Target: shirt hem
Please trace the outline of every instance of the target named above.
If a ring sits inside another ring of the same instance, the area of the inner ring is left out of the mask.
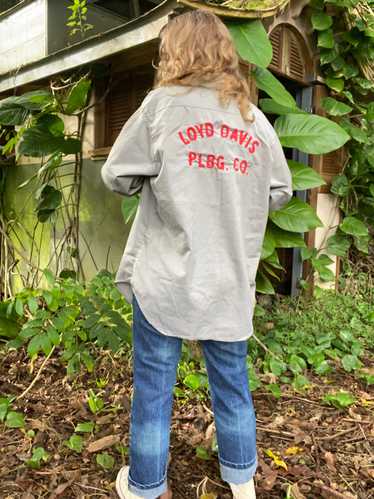
[[[254,333],[253,331],[244,337],[237,339],[221,339],[214,336],[209,337],[205,336],[203,337],[195,336],[193,337],[180,334],[174,334],[160,329],[154,325],[153,325],[151,320],[149,320],[142,306],[142,298],[139,299],[140,294],[134,288],[130,283],[123,281],[116,281],[116,285],[119,290],[129,304],[132,304],[133,295],[135,295],[136,299],[138,302],[144,316],[151,325],[160,333],[166,336],[180,338],[186,340],[192,341],[205,340],[212,340],[217,341],[230,342],[245,341],[249,339]]]

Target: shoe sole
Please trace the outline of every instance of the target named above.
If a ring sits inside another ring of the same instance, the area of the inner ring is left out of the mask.
[[[128,480],[129,466],[123,466],[119,471],[116,478],[115,488],[120,499],[127,499],[125,495],[123,493],[120,486],[120,482],[124,480],[124,483],[128,483]],[[169,466],[171,459],[171,454],[169,451],[168,458],[168,466]],[[169,499],[172,499],[172,491],[168,490],[169,494]]]
[[[120,486],[120,482],[123,480],[127,480],[128,472],[128,468],[124,467],[122,467],[119,471],[117,475],[116,481],[115,485],[117,493],[120,498],[121,499],[127,499],[126,497],[123,493]]]

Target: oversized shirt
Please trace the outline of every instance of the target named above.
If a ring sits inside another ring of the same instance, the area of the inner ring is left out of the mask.
[[[291,174],[282,148],[274,129],[262,111],[252,104],[255,121],[250,123],[244,121],[234,99],[227,107],[221,107],[215,88],[169,86],[152,89],[122,128],[101,171],[103,182],[111,190],[125,196],[141,193],[138,207],[115,279],[115,284],[130,304],[134,293],[146,320],[162,334],[193,340],[208,339],[227,341],[245,340],[253,334],[252,320],[255,303],[256,277],[269,211],[282,208],[292,197]]]

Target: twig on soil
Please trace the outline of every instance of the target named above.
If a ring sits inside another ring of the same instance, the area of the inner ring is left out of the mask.
[[[74,482],[74,486],[75,485],[88,489],[90,489],[102,492],[106,494],[107,494],[107,491],[103,489],[97,487],[91,486],[86,485],[78,482]]]
[[[285,399],[286,397],[289,399],[293,399],[301,401],[314,405],[318,406],[324,409],[325,410],[336,410],[336,408],[326,406],[317,401],[313,400],[306,399],[298,396],[284,394],[282,397]],[[279,401],[280,404],[284,404],[288,403],[288,400],[283,400]]]
[[[366,447],[370,455],[373,456],[373,453],[372,453],[370,444],[368,439],[361,425],[359,423],[359,426],[360,430],[364,437],[366,441],[367,445],[367,447]]]
[[[352,432],[352,428],[348,428],[350,429],[343,430],[335,434],[321,437],[316,437],[317,440],[330,441],[341,436]]]
[[[360,420],[355,419],[351,418],[342,418],[342,421],[353,422],[355,422],[357,424],[373,424],[372,421]]]
[[[283,362],[281,358],[279,357],[266,346],[253,332],[253,337],[265,351],[274,357],[278,360],[282,362]]]
[[[318,488],[328,494],[331,499],[347,499],[347,496],[327,486],[321,484],[311,483],[314,487]]]
[[[207,476],[205,476],[199,483],[197,486],[196,493],[197,498],[200,498],[201,495],[207,495],[207,493],[206,486],[208,481],[212,482],[213,484],[226,490],[230,490],[231,489],[227,487],[218,483],[211,479]],[[202,490],[200,494],[200,486]]]
[[[214,415],[213,411],[212,411],[202,402],[201,402],[206,411],[212,415]]]
[[[366,439],[363,437],[356,437],[354,438],[353,438],[346,440],[341,441],[340,444],[344,444],[356,442],[359,442]]]
[[[278,435],[283,436],[289,438],[294,438],[295,436],[293,433],[276,430],[274,430],[262,427],[257,425],[257,429],[260,431],[261,431]]]
[[[49,359],[53,353],[55,349],[55,345],[54,345],[49,353],[42,363],[36,375],[30,384],[16,399],[17,400],[18,400],[24,397],[31,389],[33,387],[40,376]]]
[[[356,496],[356,492],[355,491],[350,484],[345,478],[344,475],[343,475],[339,473],[339,475],[346,484],[352,491]]]

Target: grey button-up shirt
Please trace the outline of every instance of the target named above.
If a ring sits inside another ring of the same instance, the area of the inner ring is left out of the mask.
[[[146,318],[160,333],[187,339],[211,339],[225,341],[245,340],[253,334],[252,320],[255,303],[255,282],[269,210],[279,209],[292,198],[292,180],[285,156],[275,131],[261,110],[252,104],[255,121],[250,125],[243,120],[234,100],[224,109],[220,105],[214,88],[170,86],[150,90],[140,106],[124,125],[101,171],[102,178],[106,186],[113,191],[129,197],[141,191],[139,204],[114,282],[130,304],[134,293]]]

